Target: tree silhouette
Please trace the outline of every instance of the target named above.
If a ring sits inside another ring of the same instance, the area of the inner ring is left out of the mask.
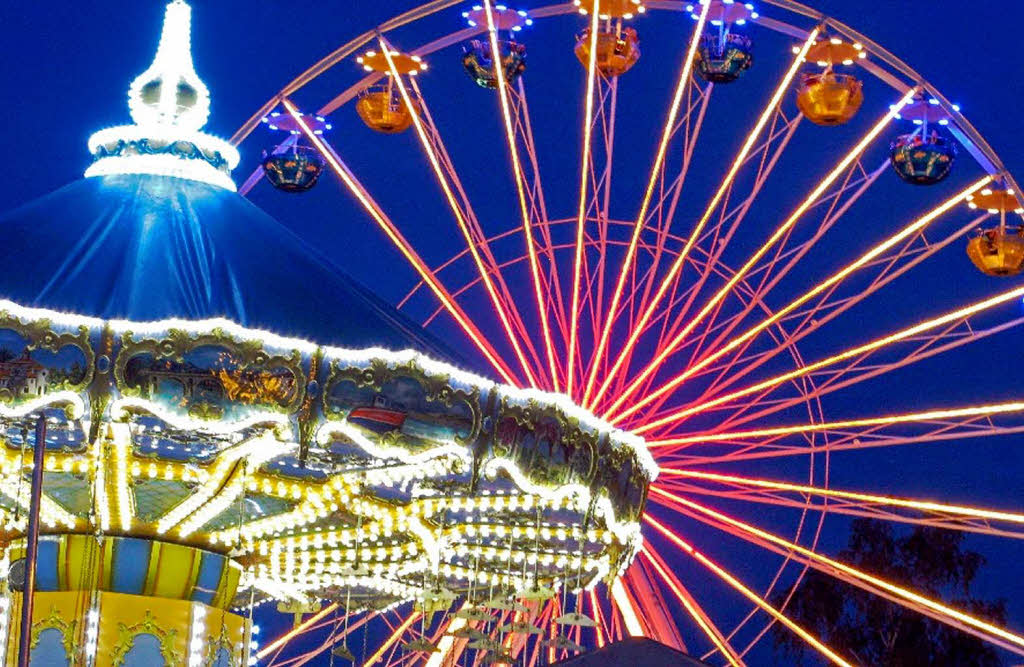
[[[786,614],[840,653],[863,665],[885,665],[889,667],[917,667],[923,665],[956,665],[960,667],[996,667],[1002,663],[995,648],[975,637],[822,573],[810,570],[786,609]],[[839,560],[932,597],[950,601],[957,607],[998,624],[1005,624],[1005,601],[988,602],[971,596],[970,587],[984,559],[979,553],[963,549],[963,533],[918,525],[909,535],[897,536],[890,523],[869,519],[856,519],[853,523],[848,547],[840,553]],[[788,664],[802,664],[813,653],[805,643],[778,623],[772,628],[776,653]]]

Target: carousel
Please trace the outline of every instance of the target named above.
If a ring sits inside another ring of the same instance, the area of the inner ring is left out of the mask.
[[[8,267],[0,284],[0,413],[2,424],[0,633],[6,664],[139,665],[254,665],[259,644],[252,611],[265,603],[299,617],[329,604],[347,610],[383,610],[411,601],[423,617],[452,613],[465,633],[505,610],[530,609],[560,594],[615,580],[643,545],[638,523],[657,468],[640,437],[618,430],[561,395],[503,385],[459,369],[458,355],[346,275],[235,191],[231,173],[240,156],[229,143],[204,132],[211,96],[193,67],[190,45],[191,9],[183,0],[169,3],[156,58],[129,86],[131,124],[99,131],[88,142],[94,160],[84,178],[3,216],[2,260]],[[291,149],[263,157],[268,177],[297,191],[312,187],[324,166],[320,155],[293,142]],[[361,113],[401,115],[402,101],[389,88],[362,98]],[[566,629],[594,624],[586,615],[568,607],[551,625]],[[464,66],[486,87],[487,55],[468,51]],[[509,77],[523,68],[512,41],[505,44]],[[427,654],[439,650],[426,641],[405,650]],[[282,119],[274,129],[296,132],[295,121]],[[572,643],[566,633],[552,632],[550,642]],[[500,658],[507,644],[482,647]],[[305,125],[328,130],[322,117]]]

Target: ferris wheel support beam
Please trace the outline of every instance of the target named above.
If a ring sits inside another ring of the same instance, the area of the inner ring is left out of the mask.
[[[502,276],[495,268],[496,263],[456,172],[452,166],[442,139],[431,118],[428,105],[413,80],[411,86],[422,109],[422,115],[417,113],[411,114],[420,142],[454,216],[498,317],[530,386],[537,388],[539,384],[521,343],[520,336],[524,336],[527,344],[527,350],[536,356],[516,308]],[[393,79],[407,108],[416,109],[415,102],[395,65],[391,52],[391,46],[381,35],[379,42]],[[453,187],[461,197],[461,206]],[[496,276],[498,285],[492,277],[493,272]],[[445,170],[445,162],[451,168]]]
[[[604,351],[607,347],[611,331],[625,284],[635,258],[638,243],[669,147],[678,115],[691,81],[691,75],[695,56],[711,6],[709,2],[704,4],[690,42],[663,129],[659,145],[631,237],[630,243],[619,270],[617,280],[592,360],[590,372],[585,384],[582,403],[586,407],[590,407],[590,398]],[[590,58],[592,68],[596,57],[596,20],[592,26]],[[594,15],[599,14],[595,5]]]
[[[353,632],[377,617],[378,611],[364,613],[362,618],[348,625],[339,632],[340,620],[322,621],[318,624],[306,628],[304,632],[311,632],[330,624],[334,629],[328,639],[318,647],[292,660],[279,663],[271,662],[267,667],[273,667],[278,664],[282,667],[300,667],[314,659],[325,651],[334,647],[337,643],[342,641]],[[353,614],[345,614],[350,617]]]
[[[913,91],[908,93],[883,116],[829,173],[798,207],[752,255],[746,262],[686,325],[666,347],[657,354],[651,364],[637,376],[627,389],[602,416],[607,417],[620,407],[626,399],[682,342],[701,322],[729,293],[735,286],[778,241],[788,234],[790,230],[804,214],[847,169],[855,163],[866,148],[882,131],[895,116],[913,98]],[[619,369],[613,367],[613,373]]]
[[[547,312],[552,313],[564,341],[568,341],[568,328],[563,292],[554,250],[554,243],[551,233],[551,222],[549,218],[533,134],[530,112],[523,77],[517,79],[517,89],[510,89],[510,100],[515,120],[515,135],[522,138],[527,160],[530,166],[530,177],[524,176],[524,180],[530,183],[526,193],[530,202],[529,211],[529,219],[538,223],[543,244],[541,251],[547,257],[548,265],[545,275],[548,299]]]
[[[722,580],[775,619],[784,625],[829,660],[843,667],[854,667],[824,644],[813,635],[790,619],[736,578],[685,541],[668,528],[645,512],[644,520],[651,525],[660,533],[666,537],[676,546],[699,562]]]
[[[491,49],[504,125],[509,146],[528,255],[530,260],[531,274],[549,369],[551,387],[557,392],[560,386],[557,360],[548,319],[548,306],[543,289],[543,284],[528,204],[522,169],[511,112],[508,85],[501,65],[502,61],[491,0],[484,0],[488,36]]]
[[[985,427],[968,429],[972,422],[968,420],[961,423],[944,424],[927,433],[915,436],[902,436],[874,437],[871,431],[849,435],[845,433],[840,441],[812,447],[803,446],[797,447],[767,447],[763,444],[750,444],[742,447],[737,452],[716,456],[672,456],[672,462],[688,465],[712,465],[730,462],[796,456],[804,456],[820,452],[824,454],[841,451],[848,451],[926,443],[1009,435],[1024,433],[1024,426],[1008,427]],[[955,430],[964,426],[964,430]]]
[[[382,644],[378,649],[363,665],[363,667],[370,667],[380,661],[388,651],[400,641],[402,637],[409,629],[422,615],[418,612],[413,612],[396,628],[394,628],[392,633]]]
[[[671,195],[666,211],[664,194],[655,208],[659,217],[658,229],[655,246],[657,251],[651,261],[648,277],[644,282],[644,291],[638,305],[640,311],[644,308],[650,296],[650,292],[654,285],[654,281],[661,258],[665,251],[665,244],[668,239],[668,233],[674,221],[683,186],[687,177],[698,138],[702,129],[714,84],[710,82],[699,95],[700,100],[696,119],[691,130],[690,120],[698,103],[691,101],[679,127],[685,128],[683,164],[668,190]],[[631,312],[630,323],[634,319]],[[636,268],[634,261],[634,273]]]
[[[596,62],[597,58],[598,32],[600,17],[600,0],[594,0],[589,36],[589,56],[588,60],[582,155],[580,166],[580,186],[575,247],[573,265],[569,338],[566,367],[566,394],[572,398],[576,363],[580,299],[581,275],[584,257],[584,234],[587,217],[588,189],[588,180],[590,164],[591,140],[597,70]]]
[[[312,132],[293,103],[286,99],[282,103],[298,124],[309,141],[317,148],[334,171],[403,255],[449,312],[453,318],[504,380],[510,384],[522,386],[485,337],[459,305],[452,298],[448,291],[391,221],[344,164],[330,145],[321,137]]]
[[[616,375],[624,363],[626,357],[637,342],[641,333],[678,273],[683,267],[685,260],[720,201],[731,185],[740,168],[757,141],[760,134],[774,113],[802,62],[802,58],[813,44],[817,33],[816,29],[805,43],[781,81],[749,135],[714,197],[695,226],[682,250],[663,279],[651,302],[634,326],[627,340],[601,385],[597,391],[597,395],[605,395]],[[710,7],[709,3],[704,6],[706,10]]]
[[[743,539],[748,535],[756,537],[804,557],[811,566],[820,571],[834,576],[838,573],[850,577],[849,582],[869,592],[883,594],[889,599],[909,609],[923,614],[1002,647],[1019,655],[1024,655],[1024,637],[1020,636],[974,616],[821,554],[769,532],[677,495],[652,487],[654,495],[680,508],[689,510],[688,514],[697,518],[702,515],[733,529],[727,532]],[[644,519],[653,524],[657,523],[646,514]]]
[[[989,417],[995,415],[1003,415],[1024,413],[1024,402],[1015,401],[1006,403],[958,408],[941,409],[904,414],[890,415],[841,421],[807,424],[740,431],[705,433],[650,440],[647,445],[653,449],[672,446],[743,440],[747,439],[843,430],[860,427],[872,427],[950,419],[964,417]],[[669,470],[673,474],[683,474],[682,472]],[[696,473],[690,476],[700,477]]]
[[[701,357],[697,356],[699,350],[695,348],[692,358],[684,371],[631,405],[620,414],[624,419],[647,405],[663,397],[718,359],[749,342],[756,336],[811,299],[837,285],[847,276],[870,263],[883,253],[908,238],[917,237],[926,225],[957,204],[966,196],[988,182],[987,177],[946,202],[867,252],[851,264],[783,308],[723,346],[722,342],[749,314],[757,303],[786,275],[837,220],[853,205],[888,166],[887,161],[863,180],[855,193],[836,212],[835,207],[842,192],[837,193],[830,210],[813,238],[799,247],[782,270],[771,281],[763,282],[754,298],[717,336],[709,346],[710,352]],[[720,377],[728,373],[733,364],[729,363],[720,370]],[[790,344],[788,339],[783,346]]]
[[[666,584],[697,625],[704,633],[714,646],[733,667],[741,667],[745,664],[706,613],[669,568],[662,558],[655,551],[645,544],[641,551],[642,555]]]
[[[683,147],[683,160],[679,171],[668,187],[664,186],[664,166],[660,177],[662,185],[660,198],[648,216],[648,223],[658,216],[657,231],[653,244],[654,250],[650,265],[638,279],[638,262],[634,261],[630,273],[630,287],[627,298],[617,313],[608,313],[609,318],[618,318],[627,313],[628,328],[632,330],[636,321],[637,313],[644,310],[653,288],[662,257],[666,252],[665,245],[669,238],[669,231],[674,220],[683,187],[687,177],[698,138],[702,129],[714,84],[710,83],[702,91],[694,86],[690,86],[691,99],[686,112],[674,131],[684,132]],[[677,303],[673,298],[662,313],[653,315],[649,326],[654,326],[662,319],[662,337],[669,324],[668,314]],[[606,372],[609,360],[606,355],[604,367],[598,369],[592,364],[592,372]],[[671,289],[674,297],[678,290],[678,276]],[[687,289],[685,296],[693,295],[698,290],[692,287]],[[694,89],[698,90],[699,102],[692,100]],[[619,392],[622,388],[621,377],[614,391]],[[632,348],[624,364],[630,364]],[[691,118],[696,110],[696,119],[691,127]],[[639,249],[645,249],[645,244],[641,241]]]
[[[760,268],[752,269],[750,275],[764,274],[750,302],[736,315],[731,319],[708,346],[708,350],[714,350],[746,319],[756,306],[763,303],[764,298],[803,258],[815,245],[868,190],[876,181],[880,175],[891,168],[887,158],[872,172],[863,174],[862,178],[852,181],[855,170],[851,170],[841,188],[832,197],[821,200],[823,204],[830,200],[829,207],[818,228],[810,239],[798,245],[789,252],[784,252],[788,237],[781,242],[772,261]],[[711,332],[710,325],[714,320],[709,319],[702,337],[694,347],[688,365],[695,363],[703,351],[703,343]],[[772,275],[775,265],[788,255],[788,259],[783,267]],[[844,201],[843,196],[848,188],[854,190]],[[859,170],[863,172],[863,167],[858,163]]]

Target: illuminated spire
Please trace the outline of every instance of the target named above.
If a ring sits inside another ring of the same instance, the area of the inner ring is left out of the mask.
[[[132,82],[129,91],[129,107],[134,125],[109,128],[96,133],[89,139],[89,149],[96,159],[85,173],[86,177],[122,174],[152,174],[201,181],[231,190],[236,190],[229,173],[239,162],[238,151],[224,140],[201,132],[209,116],[210,92],[195,71],[191,50],[191,7],[183,0],[174,0],[167,5],[161,38],[152,64]]]
[[[205,125],[209,114],[210,100],[208,89],[195,72],[191,51],[191,8],[182,0],[175,0],[167,6],[161,38],[155,58],[150,67],[133,81],[129,93],[129,105],[133,119],[137,125],[174,125],[183,129],[198,131]]]

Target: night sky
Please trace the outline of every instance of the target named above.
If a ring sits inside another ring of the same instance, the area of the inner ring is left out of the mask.
[[[126,93],[129,82],[148,65],[155,48],[164,2],[100,2],[1,3],[0,18],[5,34],[0,82],[6,171],[0,189],[0,210],[10,209],[80,177],[88,165],[87,136],[101,127],[129,122]],[[1017,34],[1001,26],[1020,25],[1024,10],[1014,2],[945,3],[818,0],[814,5],[872,38],[916,69],[962,109],[1019,180],[1024,177],[1024,138],[1017,120],[1024,100]],[[296,3],[276,1],[190,0],[194,10],[193,43],[197,71],[212,91],[211,133],[229,137],[257,108],[306,67],[353,36],[420,3],[409,0]],[[839,487],[1011,509],[1024,509],[1024,438],[1007,437],[851,453],[834,457],[831,483]],[[977,345],[962,348],[850,391],[830,395],[823,406],[829,419],[1023,398],[1021,330],[1013,329]],[[517,224],[518,216],[494,94],[476,87],[462,74],[457,46],[434,55],[420,83],[485,228],[499,232]],[[454,254],[462,242],[412,133],[387,138],[364,129],[350,106],[335,113],[332,142],[426,258],[436,263]],[[545,19],[522,35],[531,52],[526,79],[549,206],[558,217],[573,215],[578,183],[580,97],[584,76],[571,51],[573,33],[584,26],[578,17]],[[644,41],[644,57],[621,83],[613,217],[634,216],[692,22],[683,14],[654,12],[635,23]],[[315,191],[303,197],[285,197],[262,183],[250,194],[252,199],[386,299],[397,303],[415,281],[396,254],[329,173]],[[805,357],[812,359],[1019,284],[1022,278],[998,281],[976,273],[958,242],[862,307],[806,342]],[[714,93],[688,192],[695,211],[705,203],[788,61],[791,40],[753,29],[758,45],[755,67],[740,82]],[[938,191],[909,187],[887,172],[871,202],[853,208],[837,227],[830,250],[813,254],[773,303],[784,304],[812,279],[819,278],[978,176],[977,166],[963,159],[960,170]],[[735,251],[750,250],[795,203],[793,192],[804,192],[896,97],[891,90],[869,81],[865,108],[850,127],[831,129],[802,126],[764,195],[766,202],[752,212]],[[1011,540],[971,537],[967,543],[989,559],[976,582],[979,595],[1007,598],[1011,629],[1024,632],[1024,578],[1019,567],[1023,549]],[[677,524],[695,543],[746,580],[764,586],[778,562],[710,529],[681,521]],[[730,593],[678,556],[680,576],[723,625],[745,610]],[[358,66],[346,61],[294,98],[305,109],[314,109],[359,79]],[[412,48],[463,26],[459,8],[451,8],[418,27],[395,33],[395,43]],[[233,176],[239,184],[257,164],[259,153],[275,139],[260,127],[241,147],[242,163]],[[845,544],[846,520],[828,518],[822,547],[833,552]],[[799,471],[765,465],[735,471],[799,479]],[[782,529],[789,520],[748,509],[742,517]],[[1007,321],[1020,314],[1020,303],[1000,308],[987,322]],[[865,159],[875,167],[886,155],[879,141]],[[969,220],[964,209],[945,222],[948,230]],[[757,649],[753,664],[771,661],[770,647]],[[688,625],[683,636],[700,648],[705,644]],[[678,216],[675,231],[684,235],[688,217]],[[441,336],[457,335],[443,324],[434,330]],[[780,11],[760,6],[764,15],[780,17]],[[524,0],[525,8],[548,4]]]

